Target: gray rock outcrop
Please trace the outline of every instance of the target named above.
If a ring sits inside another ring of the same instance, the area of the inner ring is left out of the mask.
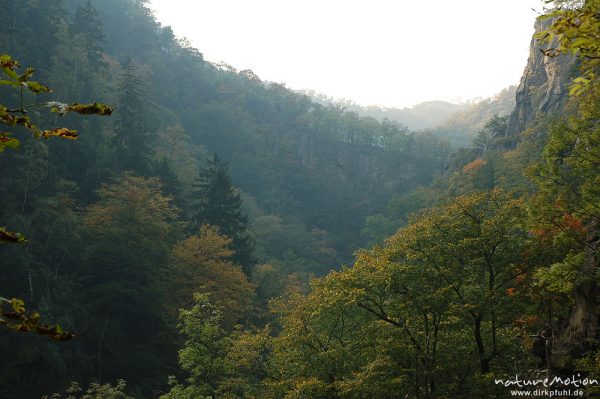
[[[510,116],[506,133],[508,137],[517,135],[530,126],[540,114],[550,115],[562,112],[568,99],[568,86],[570,82],[573,68],[575,68],[575,58],[564,54],[552,57],[546,55],[541,51],[556,46],[552,43],[543,43],[533,37],[531,42],[529,58],[516,93],[516,101],[515,108]],[[552,20],[537,20],[535,26],[536,33],[545,30]]]

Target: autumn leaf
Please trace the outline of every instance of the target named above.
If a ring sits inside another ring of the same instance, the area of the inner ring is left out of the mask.
[[[19,149],[20,145],[20,142],[16,138],[10,137],[10,133],[1,132],[0,135],[0,153],[2,152],[7,148],[11,148],[15,150]]]
[[[8,55],[2,54],[4,55],[0,55],[0,67],[3,68],[7,68],[12,69],[20,67],[19,63]]]
[[[24,237],[21,234],[8,231],[4,228],[0,226],[0,243],[7,242],[13,243],[17,243],[26,241]]]
[[[25,304],[23,300],[18,298],[9,299],[0,297],[0,324],[18,332],[34,332],[38,334],[47,336],[53,339],[61,341],[70,339],[75,336],[72,333],[65,331],[58,325],[50,326],[40,323],[41,316],[38,312],[34,312],[27,316]],[[9,306],[9,310],[4,307]]]
[[[30,81],[25,83],[25,84],[29,90],[36,94],[41,93],[49,93],[53,91],[48,87],[38,82]]]
[[[5,74],[16,81],[18,81],[19,75],[18,77],[17,73],[13,70],[20,67],[19,63],[15,60],[13,60],[10,56],[6,55],[0,55],[0,67]]]
[[[113,111],[111,107],[105,104],[99,103],[85,104],[74,103],[68,106],[70,111],[76,112],[81,114],[88,115],[94,114],[97,115],[111,115]]]
[[[48,138],[54,136],[72,140],[76,140],[79,136],[79,135],[76,130],[71,130],[67,128],[54,128],[56,129],[49,130],[45,130],[41,132],[41,137]]]
[[[32,67],[26,69],[25,73],[24,73],[18,77],[18,81],[22,83],[26,82],[33,76],[34,70]]]
[[[25,313],[25,310],[24,301],[20,299],[14,298],[10,300],[10,303],[12,308],[17,314],[21,314]]]

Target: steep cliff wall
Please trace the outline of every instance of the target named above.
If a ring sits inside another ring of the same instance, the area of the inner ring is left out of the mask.
[[[568,99],[568,85],[570,80],[571,72],[574,67],[575,59],[569,56],[561,55],[554,57],[545,56],[541,50],[552,48],[552,44],[542,43],[534,38],[531,42],[529,58],[516,93],[516,101],[515,108],[510,117],[506,135],[511,136],[517,135],[524,130],[541,114],[551,115],[562,111]],[[536,33],[546,29],[552,21],[548,20],[541,21],[537,20],[535,27]]]

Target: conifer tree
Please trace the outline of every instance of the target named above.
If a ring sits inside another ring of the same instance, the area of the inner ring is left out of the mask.
[[[203,225],[210,225],[218,227],[220,233],[232,239],[231,248],[236,252],[233,256],[233,261],[241,266],[245,273],[249,274],[255,262],[253,255],[254,246],[247,232],[248,218],[242,214],[241,208],[242,202],[240,195],[234,188],[229,177],[227,164],[221,161],[215,153],[207,161],[207,166],[201,170],[198,178],[194,186],[194,196],[197,201],[193,208],[193,226],[196,231]]]
[[[116,115],[115,136],[117,151],[117,159],[122,169],[130,170],[138,174],[145,175],[149,169],[150,145],[149,141],[150,133],[145,118],[147,103],[147,96],[145,92],[145,83],[141,76],[138,68],[132,61],[128,59],[119,78],[118,87],[118,111]]]

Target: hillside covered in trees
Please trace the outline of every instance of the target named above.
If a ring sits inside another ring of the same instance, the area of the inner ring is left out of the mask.
[[[464,398],[511,397],[511,390],[495,380],[566,377],[600,379],[599,329],[600,171],[599,0],[555,1],[537,24],[529,62],[519,86],[456,114],[436,129],[416,132],[387,118],[363,116],[338,104],[321,104],[280,84],[261,81],[253,72],[207,62],[200,51],[157,22],[147,0],[0,0],[0,199],[0,398],[54,398]],[[590,397],[600,390],[598,382],[576,387]]]

